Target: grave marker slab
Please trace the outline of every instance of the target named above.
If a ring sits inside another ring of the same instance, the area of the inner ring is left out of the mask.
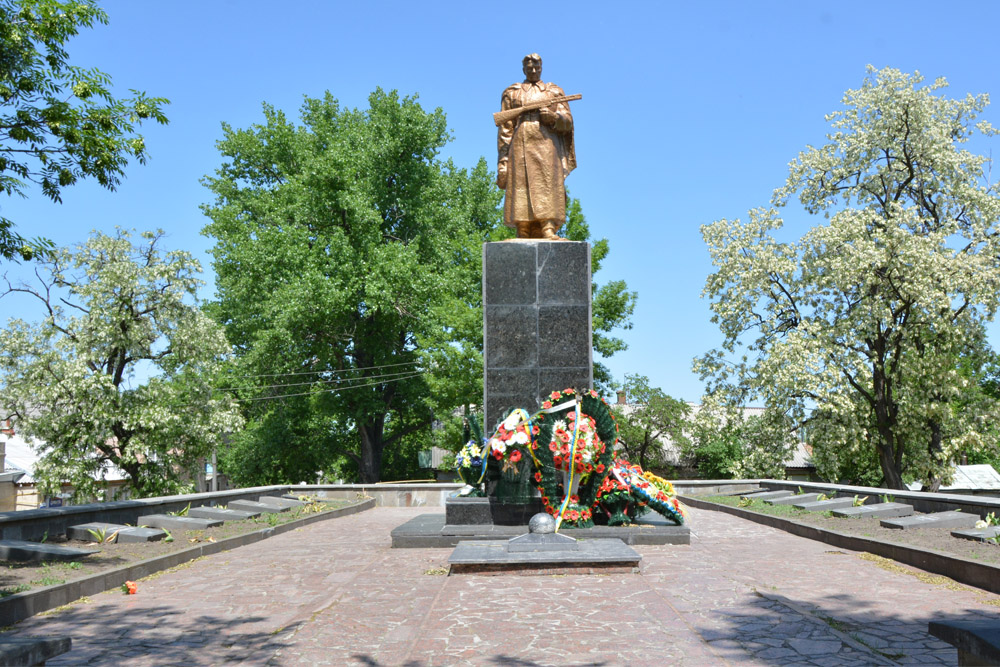
[[[972,528],[979,519],[977,515],[955,511],[946,511],[928,514],[922,514],[898,518],[884,519],[879,522],[881,526],[894,529],[902,529],[925,528],[930,527],[951,529]]]
[[[117,532],[129,527],[125,525],[100,522],[90,522],[68,527],[66,533],[68,539],[75,540],[93,542],[99,541],[99,536],[103,533],[105,540]],[[93,531],[99,535],[96,536],[89,531]]]
[[[792,492],[787,490],[780,490],[778,491],[765,491],[743,494],[739,497],[746,497],[754,499],[768,500],[773,499],[793,496]]]
[[[191,517],[167,515],[163,514],[153,514],[139,517],[137,522],[143,526],[158,528],[164,528],[168,530],[203,530],[208,528],[222,525],[224,521],[216,519],[195,518]]]
[[[793,505],[806,502],[814,502],[818,500],[820,493],[805,493],[801,494],[791,495],[784,497],[773,498],[765,500],[765,503],[773,505]]]
[[[117,542],[122,543],[136,543],[158,541],[165,538],[167,533],[159,528],[141,527],[133,527],[129,526],[118,531]]]
[[[853,507],[854,499],[849,497],[844,497],[810,502],[794,503],[793,507],[813,512],[819,512],[850,507]]]
[[[236,500],[228,502],[228,508],[243,511],[247,511],[263,513],[276,513],[289,511],[289,507],[279,507],[275,505],[246,500]]]
[[[98,552],[100,550],[90,549],[86,550],[43,543],[18,540],[0,540],[0,560],[21,562],[62,561],[72,561],[81,559]]]
[[[295,499],[272,496],[263,496],[258,499],[259,503],[286,508],[291,508],[304,506],[306,503],[302,501]]]
[[[960,538],[983,542],[1000,536],[1000,526],[991,526],[981,529],[956,530],[951,532],[952,536]]]
[[[914,514],[914,509],[912,506],[900,503],[888,502],[832,510],[833,515],[839,517],[853,518],[860,517],[877,517],[881,518],[900,517],[910,516]]]
[[[223,509],[212,507],[195,507],[188,510],[188,516],[196,518],[219,519],[224,521],[228,520],[232,521],[239,520],[244,520],[258,517],[261,513],[258,511],[249,511],[233,509]]]

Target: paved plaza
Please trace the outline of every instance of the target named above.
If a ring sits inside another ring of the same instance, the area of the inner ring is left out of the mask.
[[[956,650],[926,634],[928,620],[978,616],[1000,620],[1000,597],[853,552],[847,552],[718,512],[691,509],[692,544],[688,546],[637,546],[643,557],[643,574],[536,576],[444,576],[449,549],[390,549],[390,530],[415,515],[439,509],[379,508],[359,514],[320,522],[255,544],[208,557],[140,582],[137,596],[108,592],[59,611],[22,622],[9,631],[14,635],[71,635],[74,649],[49,665],[217,665],[231,662],[252,665],[767,665],[956,664]]]

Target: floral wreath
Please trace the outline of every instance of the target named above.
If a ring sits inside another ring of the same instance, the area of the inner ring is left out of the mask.
[[[665,484],[672,490],[670,483],[650,473],[646,473],[637,465],[632,465],[625,461],[616,461],[611,471],[619,481],[629,487],[636,496],[646,502],[649,507],[677,525],[682,525],[685,520],[685,514],[683,508],[676,497],[670,497],[661,485]]]
[[[544,511],[573,527],[592,527],[592,511],[601,484],[610,469],[613,448],[618,439],[618,426],[606,402],[593,389],[581,394],[570,388],[551,392],[542,404],[542,410],[535,418],[536,432],[531,444],[531,452],[536,468],[534,480],[541,494]],[[562,502],[560,471],[569,467],[568,474],[581,476],[577,494],[570,495]],[[573,445],[574,434],[578,445],[583,432],[584,451],[573,451],[573,465],[569,465],[569,453],[565,444]],[[570,435],[568,444],[564,434]]]

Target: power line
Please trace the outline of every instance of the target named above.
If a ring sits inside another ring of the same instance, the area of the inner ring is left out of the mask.
[[[426,371],[421,371],[390,380],[378,381],[360,385],[352,385],[343,387],[291,394],[283,394],[275,396],[268,396],[249,398],[230,397],[234,400],[244,402],[267,400],[273,400],[311,395],[315,393],[336,393],[350,389],[367,387],[405,380],[423,375]]]
[[[404,366],[411,366],[421,363],[418,361],[411,361],[375,366],[341,369],[294,372],[251,375],[239,375],[229,376],[241,379],[246,379],[266,377],[279,377],[305,375],[331,374],[352,372],[366,370],[378,370],[395,367]]]
[[[264,390],[269,389],[290,387],[312,385],[319,383],[349,383],[354,381],[369,380],[376,380],[390,378],[412,372],[412,368],[407,370],[377,375],[362,376],[350,378],[331,378],[327,379],[319,378],[313,380],[302,382],[277,384],[261,386],[235,387],[214,388],[217,391]]]

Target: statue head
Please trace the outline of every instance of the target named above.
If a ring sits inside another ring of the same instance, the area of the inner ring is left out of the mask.
[[[542,68],[542,60],[540,55],[536,53],[532,53],[525,56],[522,60],[522,68],[527,80],[533,83],[540,80]]]

